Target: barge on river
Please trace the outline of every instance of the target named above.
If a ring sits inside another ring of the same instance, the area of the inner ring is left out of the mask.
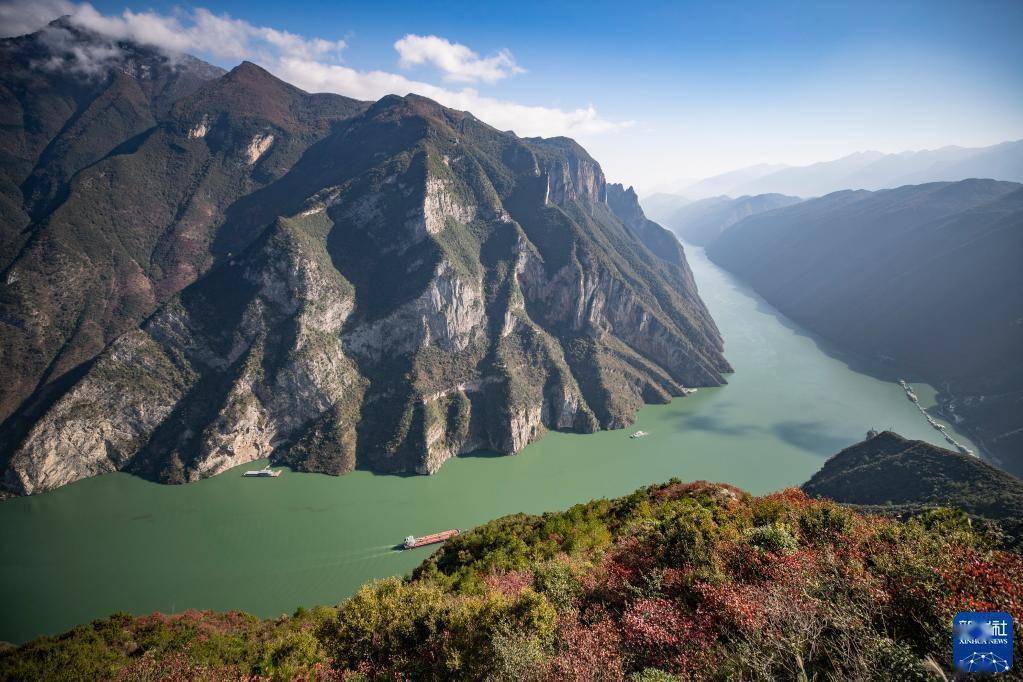
[[[443,542],[450,538],[458,535],[460,531],[457,529],[452,529],[424,536],[418,538],[411,535],[404,539],[403,548],[407,550]]]

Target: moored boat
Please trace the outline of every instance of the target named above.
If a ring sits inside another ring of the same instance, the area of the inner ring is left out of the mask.
[[[281,475],[281,470],[272,470],[269,464],[261,470],[252,470],[244,472],[243,477],[277,477]]]

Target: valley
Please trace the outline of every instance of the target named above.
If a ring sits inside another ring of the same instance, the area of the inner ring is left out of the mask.
[[[0,617],[0,640],[20,642],[43,633],[54,633],[117,611],[175,613],[190,608],[241,609],[265,618],[293,611],[298,605],[335,604],[369,579],[409,572],[433,551],[428,548],[406,552],[392,549],[406,536],[453,528],[466,529],[507,513],[553,511],[598,497],[624,495],[639,486],[670,479],[725,481],[758,494],[805,482],[835,452],[862,439],[868,428],[887,429],[937,445],[944,443],[894,381],[882,381],[854,369],[825,343],[783,316],[738,280],[709,261],[699,247],[685,247],[701,295],[726,340],[726,354],[736,370],[725,387],[705,389],[669,404],[642,407],[630,428],[582,435],[553,432],[513,457],[477,453],[452,459],[434,476],[393,476],[358,469],[342,477],[288,471],[274,479],[244,479],[241,472],[262,465],[251,463],[212,478],[182,486],[160,485],[120,472],[83,480],[58,490],[0,503],[0,598],[6,606]],[[914,382],[922,403],[932,403],[934,389]],[[643,439],[627,438],[637,428],[650,433]],[[949,424],[957,439],[976,447]]]

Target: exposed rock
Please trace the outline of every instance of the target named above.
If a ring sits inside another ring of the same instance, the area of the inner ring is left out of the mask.
[[[38,268],[60,266],[66,305],[78,311],[107,267],[136,304],[117,326],[91,339],[94,364],[81,352],[73,379],[36,398],[34,412],[19,413],[25,430],[14,429],[5,487],[16,494],[37,492],[104,471],[126,470],[169,483],[195,480],[265,456],[301,470],[341,474],[359,466],[387,472],[434,473],[450,457],[481,449],[514,454],[552,428],[580,432],[626,426],[644,402],[665,402],[695,386],[719,385],[728,369],[717,330],[697,294],[681,246],[635,206],[611,206],[601,167],[570,139],[521,139],[418,96],[387,97],[346,117],[340,102],[296,90],[245,64],[179,103],[137,151],[124,155],[133,173],[89,173],[73,187],[69,207],[84,194],[107,211],[121,206],[143,217],[113,226],[112,233],[145,235],[141,261],[157,257],[160,268],[92,261],[83,246],[13,268],[8,287],[23,292],[40,282]],[[169,204],[147,213],[131,183],[166,165],[168,149],[197,170],[193,186]],[[11,318],[43,335],[46,323],[33,321],[25,305]],[[335,107],[335,119],[295,120],[318,106]],[[211,200],[209,168],[219,168],[215,186],[233,188]]]
[[[245,155],[249,165],[255,164],[259,159],[270,147],[274,141],[274,135],[268,133],[266,134],[258,134],[254,136],[245,150]],[[203,137],[206,131],[203,131]]]

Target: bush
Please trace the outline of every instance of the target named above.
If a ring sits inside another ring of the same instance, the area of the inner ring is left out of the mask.
[[[786,525],[775,523],[747,529],[744,536],[752,546],[762,551],[778,554],[789,554],[798,550],[799,544]]]
[[[756,499],[720,485],[671,483],[641,490],[621,500],[599,501],[540,517],[515,514],[450,540],[408,580],[393,578],[370,583],[335,608],[298,609],[293,616],[264,622],[244,614],[187,613],[174,616],[117,616],[0,653],[0,679],[62,678],[69,670],[82,677],[148,680],[164,678],[214,680],[250,677],[325,679],[627,679],[650,682],[690,679],[926,679],[946,663],[952,615],[959,610],[1023,611],[1023,556],[993,548],[960,513],[935,510],[907,522],[857,513],[828,502],[812,501],[795,489]]]

